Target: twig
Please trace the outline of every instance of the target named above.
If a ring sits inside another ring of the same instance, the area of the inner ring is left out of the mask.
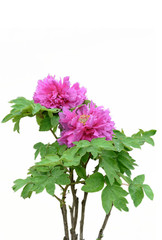
[[[54,133],[52,129],[50,129],[50,130],[55,138],[58,139],[58,138],[55,133]]]
[[[64,191],[65,188],[63,187],[59,184],[59,187]]]
[[[54,194],[53,196],[61,203],[63,201],[61,199]]]
[[[68,184],[64,189],[63,192],[62,199],[60,205],[63,218],[64,228],[65,235],[63,239],[64,240],[69,240],[69,232],[68,225],[67,214],[66,201],[65,203],[66,196],[66,192],[69,186]]]
[[[69,206],[70,210],[71,220],[71,226],[72,226],[70,231],[71,233],[71,240],[77,240],[78,236],[75,231],[77,223],[78,215],[78,203],[79,201],[77,196],[76,195],[77,190],[75,188],[75,183],[73,177],[73,169],[70,169],[70,173],[71,185],[70,183],[71,187],[71,193],[72,191],[73,200],[72,207]]]
[[[67,211],[66,204],[65,203],[61,205],[61,209],[63,218],[64,227],[65,235],[63,239],[64,240],[69,240],[69,235],[68,226],[67,215]]]
[[[98,235],[98,237],[97,240],[101,240],[103,238],[103,232],[105,228],[111,213],[112,207],[109,213],[106,215],[103,223]],[[112,206],[113,207],[113,206]]]
[[[86,192],[84,192],[84,196],[82,202],[81,216],[80,225],[80,240],[84,240],[83,237],[83,229],[84,225],[85,213],[85,207],[87,199],[88,193]]]

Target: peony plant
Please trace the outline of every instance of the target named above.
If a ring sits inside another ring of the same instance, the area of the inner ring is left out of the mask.
[[[141,203],[145,193],[147,197],[153,200],[153,193],[149,185],[144,183],[145,175],[140,175],[132,179],[131,174],[137,164],[135,160],[130,155],[133,148],[140,148],[145,142],[154,145],[152,137],[156,132],[156,130],[145,131],[141,130],[129,137],[125,135],[124,131],[117,130],[114,123],[111,119],[109,110],[97,105],[92,101],[89,101],[86,96],[86,89],[77,83],[71,86],[68,76],[58,80],[54,77],[49,75],[44,79],[39,81],[32,100],[28,100],[23,97],[19,97],[11,101],[12,105],[12,109],[8,115],[2,120],[3,123],[12,120],[14,124],[14,131],[20,132],[20,120],[25,117],[35,117],[39,127],[39,131],[51,131],[55,139],[53,143],[45,143],[39,142],[34,145],[35,153],[35,159],[39,158],[34,165],[29,168],[27,177],[23,179],[18,179],[14,181],[13,191],[16,191],[22,188],[21,196],[24,198],[30,198],[33,192],[37,194],[45,190],[60,203],[60,207],[63,219],[64,229],[64,240],[84,240],[83,233],[84,228],[85,210],[88,194],[95,192],[101,191],[101,202],[106,215],[102,225],[98,233],[97,240],[103,239],[103,233],[113,207],[128,212],[128,205],[127,196],[129,193],[136,208]],[[68,214],[67,200],[69,189],[72,197],[72,202],[69,208],[69,217]],[[95,163],[95,168],[88,172],[87,167],[93,160]],[[77,189],[81,189],[83,193],[83,197],[82,202],[77,195]],[[79,203],[81,202],[81,217],[79,223],[78,222]],[[61,188],[61,196],[56,195],[55,187]],[[77,224],[80,224],[78,233],[77,229]]]

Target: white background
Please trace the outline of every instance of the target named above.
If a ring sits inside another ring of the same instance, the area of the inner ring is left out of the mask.
[[[142,204],[136,209],[130,200],[130,211],[126,213],[113,209],[112,214],[104,234],[106,239],[125,239],[140,240],[144,239],[157,240],[162,239],[161,228],[161,216],[162,212],[161,202],[162,198],[161,185],[161,128],[161,76],[162,34],[161,15],[162,9],[160,1],[139,0],[102,1],[75,1],[68,0],[64,1],[34,1],[0,0],[0,116],[1,120],[10,110],[8,101],[22,95],[31,100],[38,81],[50,74],[60,77],[69,76],[72,83],[79,82],[81,86],[86,86],[88,93],[88,98],[100,105],[110,109],[112,118],[115,122],[118,129],[123,128],[127,135],[137,132],[140,127],[145,130],[154,129],[159,129],[155,139],[156,146],[144,145],[141,150],[134,150],[133,157],[137,159],[139,166],[134,172],[133,176],[145,173],[147,182],[153,188],[155,195],[154,202],[145,197]],[[33,240],[38,239],[59,240],[63,238],[62,221],[58,202],[44,192],[25,200],[20,197],[20,192],[14,193],[11,188],[15,179],[20,178],[25,178],[27,170],[34,163],[33,156],[34,152],[33,145],[37,142],[41,141],[45,143],[54,141],[50,133],[39,132],[34,119],[23,119],[21,123],[21,135],[13,132],[13,123],[0,124],[0,146],[1,150],[0,175],[0,240]],[[85,240],[95,240],[104,217],[104,212],[101,206],[100,193],[90,195],[87,205],[85,236]]]

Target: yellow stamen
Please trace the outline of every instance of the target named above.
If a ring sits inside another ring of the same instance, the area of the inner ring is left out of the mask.
[[[88,115],[82,115],[79,117],[79,121],[82,123],[84,124],[82,125],[85,125],[90,116]]]

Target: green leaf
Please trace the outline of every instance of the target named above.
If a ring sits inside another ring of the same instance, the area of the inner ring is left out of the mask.
[[[53,183],[49,183],[46,185],[46,189],[47,193],[48,193],[53,196],[54,194],[55,188],[55,184]]]
[[[114,150],[114,151],[116,150],[114,146],[113,145],[112,141],[105,140],[105,138],[95,138],[93,139],[92,139],[91,143],[93,147],[105,150]]]
[[[47,166],[35,166],[37,165],[30,167],[29,170],[29,174],[35,175],[33,174],[36,173],[38,174],[39,172],[41,174],[42,173],[46,173],[52,170],[51,169],[51,168]]]
[[[120,139],[115,139],[114,137],[113,142],[118,152],[119,150],[119,152],[122,151],[124,148],[124,146]]]
[[[8,121],[13,118],[13,115],[11,114],[6,115],[3,119],[2,122],[3,123],[4,123]]]
[[[121,173],[118,174],[129,184],[133,183],[132,182],[132,180],[130,179],[131,178],[126,176]]]
[[[55,154],[51,155],[53,154],[49,155],[46,155],[44,158],[43,157],[41,161],[36,163],[36,165],[41,165],[54,166],[62,164],[61,163],[61,161],[58,155]]]
[[[120,210],[122,209],[126,211],[128,211],[128,209],[126,205],[127,201],[124,197],[127,196],[128,193],[118,185],[115,184],[111,185],[109,184],[103,189],[101,197],[102,199],[102,205],[107,215],[110,211],[112,206],[112,204]]]
[[[118,151],[122,150],[122,144],[124,145],[126,150],[133,150],[129,147],[139,148],[146,142],[152,145],[154,145],[154,142],[152,138],[150,137],[153,136],[156,132],[156,130],[152,130],[144,132],[144,131],[140,129],[136,134],[134,134],[130,137],[126,137],[124,133],[125,132],[121,132],[117,130],[115,130],[113,131],[115,135],[114,134],[113,141]]]
[[[21,196],[25,199],[26,198],[30,198],[32,194],[32,190],[34,185],[32,183],[28,183],[23,189],[22,194],[21,192]]]
[[[135,206],[136,207],[142,202],[144,195],[143,190],[141,186],[142,185],[137,185],[133,183],[132,182],[129,186],[129,192]]]
[[[100,155],[101,151],[102,150],[95,148],[97,147],[90,146],[87,148],[87,152],[92,154],[93,158],[93,159],[97,159],[99,153]]]
[[[14,181],[14,186],[12,187],[15,192],[21,188],[26,184],[28,183],[29,179],[28,178],[26,179],[18,179]]]
[[[2,122],[6,122],[12,119],[12,120],[15,124],[14,125],[14,131],[20,132],[19,131],[19,123],[21,119],[22,118],[28,116],[30,117],[34,115],[32,114],[33,106],[33,101],[30,101],[22,97],[17,97],[19,98],[10,101],[10,103],[13,103],[12,108],[12,109],[8,115],[2,120]]]
[[[86,179],[86,172],[85,168],[84,168],[80,166],[76,166],[75,169],[75,170],[77,174],[80,178]]]
[[[62,156],[65,151],[66,149],[67,151],[67,147],[64,143],[64,145],[59,145],[58,142],[54,142],[57,143],[57,148],[56,146],[57,152],[57,154],[60,156]]]
[[[143,188],[145,193],[150,200],[153,200],[154,196],[153,192],[150,186],[146,184],[143,184]]]
[[[47,115],[46,115],[44,119],[40,122],[40,126],[39,131],[47,131],[51,129],[52,128],[51,121],[50,117]]]
[[[99,191],[103,188],[104,184],[104,178],[102,174],[98,172],[95,173],[91,175],[86,179],[85,184],[82,188],[83,191],[88,192],[95,192]]]
[[[129,169],[133,170],[134,168],[134,160],[130,157],[129,153],[125,151],[121,151],[118,155],[117,157],[117,161],[121,164],[128,169]]]
[[[38,185],[40,186],[37,185],[35,186],[34,186],[32,190],[36,192],[36,194],[40,193],[44,190],[45,186],[43,185]]]
[[[55,178],[56,178],[62,175],[63,173],[64,175],[65,169],[63,169],[59,166],[57,166],[52,169],[54,170],[51,170],[51,175]]]
[[[30,178],[32,183],[37,184],[35,185],[40,185],[45,184],[48,179],[48,176],[46,175],[38,175],[40,176],[35,176]]]
[[[41,157],[44,157],[46,153],[46,146],[41,142],[36,143],[33,147],[34,147],[35,150],[36,148],[35,156],[35,160],[40,152]]]
[[[104,211],[105,209],[105,211],[107,215],[110,211],[112,207],[113,201],[111,196],[111,192],[110,192],[108,187],[107,186],[103,189],[102,193],[101,198],[102,196],[102,204]]]
[[[59,184],[60,185],[66,185],[70,184],[70,182],[69,175],[68,175],[64,173],[64,174],[61,175],[56,178],[55,179],[55,183]]]
[[[17,131],[19,133],[20,132],[20,128],[19,123],[20,125],[20,119],[18,119],[15,123],[14,127],[14,131]]]
[[[112,151],[104,151],[101,156],[101,159],[100,166],[104,169],[109,180],[111,185],[114,183],[115,179],[120,182],[121,182],[119,177],[117,173],[119,172],[119,170],[116,160],[116,154]]]
[[[83,151],[82,153],[81,151],[79,155],[78,151],[81,149],[76,146],[75,146],[73,147],[72,147],[68,149],[65,151],[64,152],[60,159],[62,162],[63,160],[64,166],[75,166],[79,165],[80,161],[82,156],[85,155],[86,151],[86,149],[82,149]]]
[[[34,104],[32,112],[33,115],[39,112],[42,106],[38,103],[36,104]]]
[[[84,164],[87,162],[90,156],[89,152],[88,152],[84,155],[83,156],[81,159],[81,162]]]
[[[151,138],[146,138],[145,140],[147,143],[152,145],[153,147],[154,145],[154,140]]]
[[[140,175],[134,178],[133,180],[133,184],[143,184],[143,183],[145,179],[145,175],[143,174],[141,175]]]
[[[150,137],[156,134],[157,131],[155,130],[151,130],[143,132],[143,130],[142,130],[144,138],[145,137]]]
[[[125,137],[125,139],[124,137],[122,141],[125,146],[130,147],[130,146],[136,148],[141,148],[141,145],[139,139],[129,137]]]
[[[59,116],[57,115],[53,115],[51,119],[51,127],[53,128],[57,127],[57,126],[59,123]]]
[[[129,192],[133,201],[133,202],[136,207],[141,203],[144,196],[143,189],[143,185],[144,187],[143,183],[145,179],[145,175],[143,174],[141,175],[140,175],[134,178],[132,182],[129,186]],[[146,188],[147,190],[147,187]]]
[[[116,200],[113,202],[113,203],[116,208],[121,211],[122,210],[126,211],[127,213],[129,210],[126,204],[128,204],[128,201],[124,198],[120,198]]]
[[[76,146],[80,148],[88,147],[92,144],[88,141],[86,140],[81,140],[78,142],[73,142]]]

